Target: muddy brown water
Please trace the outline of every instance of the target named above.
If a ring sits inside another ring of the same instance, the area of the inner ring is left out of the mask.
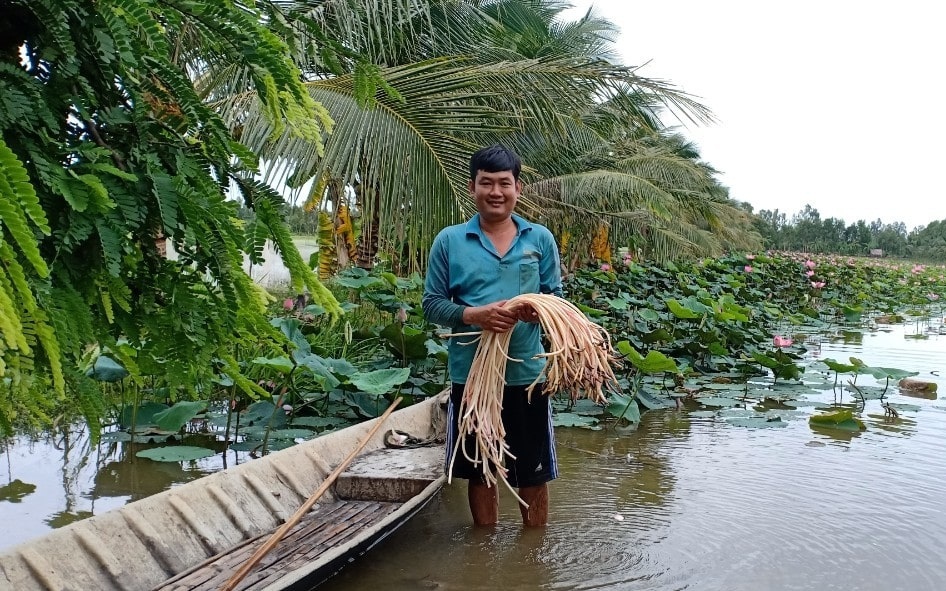
[[[523,529],[510,494],[502,495],[501,524],[492,530],[471,527],[462,483],[450,484],[423,512],[324,585],[319,591],[401,590],[584,589],[675,591],[838,590],[946,590],[946,513],[946,401],[893,394],[889,401],[916,406],[895,419],[886,418],[878,400],[867,400],[862,416],[869,429],[861,433],[813,431],[803,411],[783,428],[751,429],[733,426],[718,417],[694,416],[689,410],[646,412],[636,433],[557,429],[560,478],[551,484],[551,518],[547,529]],[[221,456],[185,464],[158,465],[98,449],[85,454],[80,433],[44,440],[15,439],[0,459],[0,547],[8,547],[82,515],[95,514],[221,468]],[[933,331],[926,340],[912,340],[913,326],[896,326],[885,332],[839,334],[813,347],[813,355],[844,361],[852,354],[870,365],[912,370],[945,388],[946,336]],[[233,454],[226,459],[230,465],[247,459]],[[819,398],[831,403],[835,394],[824,392]],[[27,492],[14,481],[36,488]]]

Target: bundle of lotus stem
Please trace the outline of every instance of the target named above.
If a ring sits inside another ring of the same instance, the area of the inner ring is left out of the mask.
[[[537,314],[539,322],[550,343],[549,351],[540,355],[548,359],[543,371],[528,388],[530,402],[534,388],[545,381],[544,393],[568,392],[573,401],[583,394],[596,403],[606,403],[606,391],[618,391],[618,384],[610,364],[618,358],[611,346],[609,334],[601,326],[589,321],[579,309],[565,299],[551,295],[530,293],[517,296],[508,300],[505,305],[513,309],[529,305]],[[507,482],[504,457],[514,458],[505,442],[505,432],[501,417],[506,362],[521,362],[507,354],[512,331],[500,333],[484,330],[479,335],[477,347],[458,413],[459,431],[448,472],[451,479],[454,458],[459,451],[476,466],[481,466],[485,482],[490,486],[501,480],[522,504],[526,505]],[[466,435],[475,435],[476,449],[467,450]]]

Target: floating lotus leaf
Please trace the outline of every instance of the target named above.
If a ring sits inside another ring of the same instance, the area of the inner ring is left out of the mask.
[[[866,430],[866,426],[863,421],[853,415],[853,411],[849,409],[840,409],[823,414],[814,415],[809,418],[809,423],[813,426],[836,429],[846,431],[861,431]]]
[[[789,400],[781,402],[785,405],[796,408],[812,407],[817,409],[828,408],[832,408],[831,404],[825,402],[812,400],[803,400]]]
[[[697,399],[699,403],[705,406],[718,407],[733,407],[741,404],[741,402],[735,399],[719,397],[702,397]]]
[[[885,393],[885,388],[878,386],[865,386],[857,385],[856,388],[849,384],[844,387],[844,390],[852,393],[856,396],[861,397],[865,400],[876,400],[882,398]]]
[[[277,429],[271,430],[269,435],[270,439],[293,440],[297,438],[306,439],[311,439],[315,435],[312,430],[301,428],[288,428],[284,429]]]
[[[232,444],[228,448],[234,451],[253,452],[260,452],[262,449],[262,440],[247,440],[245,441]],[[292,440],[280,439],[274,439],[267,442],[267,450],[270,452],[288,448],[297,444]]]
[[[745,389],[745,385],[740,383],[707,383],[702,386],[703,390],[704,389],[719,391],[742,391]]]
[[[759,416],[759,413],[751,409],[741,408],[725,408],[715,413],[719,416],[724,418],[747,417]]]
[[[175,462],[195,460],[212,456],[217,452],[207,448],[191,446],[163,446],[140,451],[136,453],[136,457],[140,457],[162,462]]]
[[[130,440],[135,443],[143,443],[147,444],[158,443],[164,443],[178,439],[178,432],[163,431],[155,429],[152,429],[144,432],[132,434]]]
[[[99,440],[103,443],[126,442],[131,441],[132,437],[127,431],[112,431],[110,432],[102,433]]]
[[[577,400],[573,403],[569,411],[563,411],[585,416],[596,416],[604,414],[606,410],[603,406],[595,404],[594,402],[586,398]]]
[[[556,427],[575,427],[593,430],[600,430],[601,428],[598,424],[598,419],[591,417],[579,415],[575,413],[566,413],[556,413],[553,417],[553,425]]]
[[[769,418],[778,417],[784,420],[788,420],[800,418],[809,416],[807,412],[794,409],[769,409],[764,412],[765,417]]]
[[[661,391],[657,392],[647,389],[640,389],[637,393],[637,400],[639,404],[650,410],[665,408],[673,408],[677,406],[669,397]]]
[[[919,412],[922,408],[921,406],[912,404],[902,403],[888,403],[888,406],[893,408],[901,412]]]
[[[320,431],[325,429],[342,427],[350,425],[351,421],[337,417],[297,417],[292,420],[292,427],[306,427],[316,429]]]
[[[778,417],[770,418],[763,416],[755,417],[735,417],[726,419],[726,422],[734,426],[750,428],[775,428],[786,427],[787,423],[783,421]]]

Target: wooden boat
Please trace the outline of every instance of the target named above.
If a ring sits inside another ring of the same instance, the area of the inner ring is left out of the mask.
[[[0,591],[217,591],[298,510],[366,437],[377,418],[245,463],[78,522],[0,553]],[[425,506],[443,485],[443,446],[435,444],[394,450],[384,444],[384,434],[392,429],[431,441],[442,440],[445,422],[444,399],[439,396],[392,413],[355,460],[327,492],[237,586],[236,590],[275,591],[311,589],[372,547]]]

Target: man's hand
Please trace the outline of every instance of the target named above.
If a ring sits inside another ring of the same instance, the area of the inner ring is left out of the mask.
[[[513,310],[504,307],[506,299],[483,306],[471,307],[464,309],[462,319],[465,324],[478,326],[485,330],[502,333],[511,330],[516,324],[520,318],[520,310]]]
[[[539,321],[539,316],[535,309],[530,304],[522,304],[517,308],[518,315],[518,319],[523,322],[535,323]]]

